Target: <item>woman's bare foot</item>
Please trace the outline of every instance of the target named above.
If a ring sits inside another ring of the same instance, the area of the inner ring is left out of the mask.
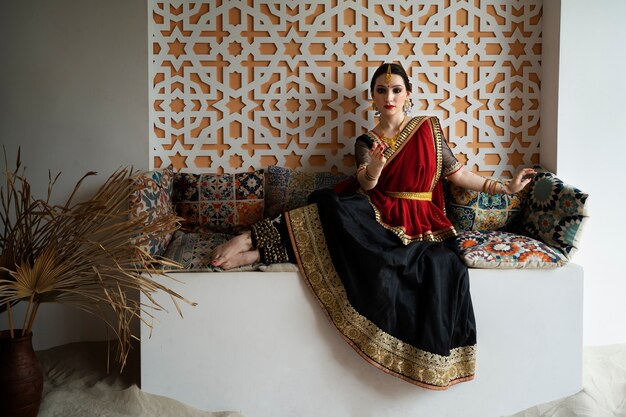
[[[241,254],[252,250],[252,240],[250,231],[246,231],[239,235],[218,246],[214,251],[212,255],[211,264],[214,266],[222,267],[226,264],[238,263],[234,258]]]
[[[260,260],[260,254],[258,250],[251,250],[249,251],[241,252],[233,256],[219,265],[222,269],[226,270],[234,268],[241,266],[254,264]]]

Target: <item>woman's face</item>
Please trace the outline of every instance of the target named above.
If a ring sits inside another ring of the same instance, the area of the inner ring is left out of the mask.
[[[400,75],[392,74],[391,79],[389,83],[385,82],[386,74],[381,74],[376,80],[372,94],[373,94],[373,99],[377,109],[383,117],[389,117],[402,112],[405,101],[409,98],[410,94],[406,89],[403,78]]]

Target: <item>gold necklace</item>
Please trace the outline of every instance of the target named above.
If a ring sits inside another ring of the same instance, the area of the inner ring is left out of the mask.
[[[396,133],[393,137],[387,137],[384,135],[384,131],[381,127],[381,132],[380,134],[381,138],[389,147],[393,147],[395,144],[401,132],[402,128],[403,125],[406,119],[406,114],[398,128],[397,132]]]

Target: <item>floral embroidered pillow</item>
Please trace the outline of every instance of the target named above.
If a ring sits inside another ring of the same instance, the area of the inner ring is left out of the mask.
[[[542,241],[559,250],[570,260],[579,245],[580,235],[588,216],[586,205],[588,195],[577,188],[565,183],[553,174],[544,170],[539,170],[531,183],[526,204],[520,217],[521,221],[521,233]]]
[[[468,267],[483,268],[499,268],[503,269],[524,268],[536,268],[540,269],[560,267],[569,261],[561,252],[538,240],[529,237],[501,231],[471,231],[462,233],[457,236],[457,242],[459,246],[462,258]]]
[[[173,174],[173,167],[170,166],[162,170],[155,170],[143,173],[134,177],[131,189],[129,206],[130,210],[130,216],[139,217],[147,213],[146,222],[148,223],[158,217],[174,213],[172,202]],[[139,247],[153,256],[158,256],[163,255],[173,235],[169,234],[161,237],[153,236],[148,236],[140,239],[146,243],[139,244]]]
[[[263,169],[250,172],[231,174],[203,174],[175,173],[174,178],[174,187],[173,198],[177,214],[185,219],[182,227],[189,231],[202,232],[218,232],[233,233],[244,229],[263,218],[265,190],[265,179]]]

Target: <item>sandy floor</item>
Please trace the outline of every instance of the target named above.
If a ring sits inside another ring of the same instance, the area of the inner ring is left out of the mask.
[[[45,376],[44,394],[39,417],[120,417],[124,416],[143,417],[167,416],[172,417],[244,417],[236,411],[200,411],[172,399],[145,393],[138,388],[139,376],[139,364],[138,355],[132,355],[124,372],[106,372],[107,344],[101,342],[71,344],[38,352]],[[611,417],[626,416],[626,345],[585,348],[584,363],[583,390],[568,398],[533,407],[509,417]]]

